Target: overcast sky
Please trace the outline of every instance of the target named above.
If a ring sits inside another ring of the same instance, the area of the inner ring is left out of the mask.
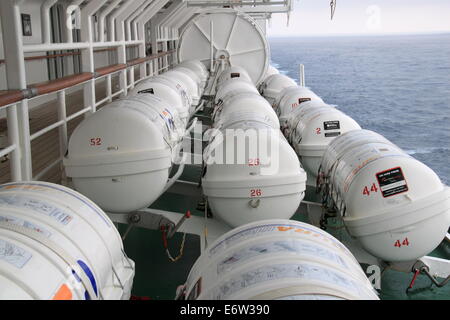
[[[450,32],[450,0],[337,0],[336,12],[332,21],[330,21],[330,0],[294,0],[294,10],[290,15],[288,28],[286,26],[287,18],[285,14],[274,14],[271,20],[271,24],[268,28],[268,36],[303,36],[333,34],[375,34],[398,33]]]

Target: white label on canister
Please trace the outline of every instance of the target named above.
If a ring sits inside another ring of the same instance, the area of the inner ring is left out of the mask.
[[[31,229],[37,232],[38,232],[48,238],[49,236],[50,238],[51,234],[49,231],[42,227],[25,220],[16,217],[4,216],[0,216],[0,222],[6,222],[25,227],[26,228]]]
[[[72,222],[73,217],[60,209],[56,207],[51,204],[41,200],[31,198],[18,195],[10,196],[12,195],[0,195],[0,205],[6,205],[21,208],[25,208],[30,209],[38,213],[46,215],[64,225],[67,225],[71,220]]]
[[[319,245],[300,240],[295,240],[284,240],[269,242],[262,244],[256,244],[249,247],[243,248],[229,255],[218,263],[217,268],[217,274],[219,275],[230,270],[237,263],[243,262],[255,257],[268,254],[281,253],[291,253],[307,255],[309,256],[322,258],[347,269],[348,267],[344,260],[337,254]]]
[[[32,254],[21,248],[11,243],[4,240],[0,239],[0,260],[6,261],[8,263],[20,269],[29,261],[32,256]]]
[[[352,256],[348,249],[344,246],[338,241],[331,237],[317,231],[312,228],[308,228],[307,226],[294,224],[270,224],[268,225],[261,225],[247,228],[235,233],[224,239],[219,242],[209,250],[209,255],[210,257],[214,256],[217,252],[237,242],[240,242],[257,234],[261,234],[273,232],[278,231],[289,231],[296,232],[302,230],[314,236],[315,235],[326,241],[330,241],[337,247],[338,247],[348,255]]]
[[[289,278],[296,279],[315,280],[341,287],[346,292],[352,292],[357,296],[360,292],[355,282],[344,275],[322,267],[306,264],[279,264],[277,265],[273,265],[261,267],[241,274],[240,275],[225,282],[216,287],[213,292],[213,299],[222,300],[226,299],[235,293],[239,291],[264,282]]]

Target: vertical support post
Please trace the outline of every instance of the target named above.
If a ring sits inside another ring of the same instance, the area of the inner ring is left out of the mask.
[[[46,0],[41,6],[41,26],[42,38],[42,42],[47,44],[51,42],[51,29],[50,12],[49,12],[51,7],[58,1],[56,0]]]
[[[305,87],[305,78],[304,65],[302,64],[300,64],[299,69],[299,86],[304,87]]]
[[[138,48],[139,52],[139,58],[142,58],[146,56],[146,49],[145,24],[139,24],[139,28],[137,30],[138,33],[136,35],[137,39],[141,40],[143,42],[141,43],[140,43]],[[139,72],[140,76],[141,79],[146,77],[147,75],[147,63],[142,63],[144,64],[140,64],[140,68]]]
[[[16,145],[16,149],[11,152],[10,160],[11,180],[14,181],[21,181],[21,176],[20,149],[19,129],[18,124],[17,109],[16,105],[12,105],[7,108],[7,120],[8,136],[9,144]]]
[[[105,39],[105,20],[107,15],[113,10],[117,7],[122,0],[115,0],[109,4],[100,14],[98,18],[98,23],[99,41],[104,43]]]
[[[72,26],[72,15],[74,11],[79,10],[79,6],[83,3],[84,0],[71,0],[73,1],[69,4],[65,4],[65,16],[64,23],[66,26],[65,33],[66,31],[66,42],[71,43],[73,42],[73,39],[72,28],[69,28],[69,25]]]
[[[158,50],[157,31],[157,26],[154,21],[152,21],[150,22],[151,30],[151,38],[152,50],[152,54],[158,54]],[[159,58],[157,58],[153,60],[154,69],[153,70],[154,75],[160,74],[159,73]]]
[[[213,30],[214,25],[213,24],[213,20],[211,20],[210,23],[210,68],[211,72],[213,72],[215,71],[214,64],[214,53],[213,38],[213,34],[214,28]]]
[[[121,97],[125,97],[126,96],[128,92],[127,83],[127,78],[128,68],[124,68],[126,69],[121,70],[119,76],[119,81],[120,87],[123,91],[121,95]],[[126,47],[124,43],[117,48],[118,56],[118,63],[121,64],[125,64],[127,63],[126,58]],[[122,39],[117,39],[120,40]]]
[[[10,90],[22,90],[27,88],[22,38],[22,31],[20,11],[18,1],[12,0],[0,0],[0,9],[2,29],[8,32],[3,32],[4,53],[6,65],[6,72],[7,88]],[[17,165],[20,158],[20,171],[15,166],[13,170],[16,179],[26,180],[30,180],[32,176],[31,150],[28,105],[28,100],[24,99],[14,107],[12,106],[8,108],[8,121],[14,126],[8,134],[12,135],[9,139],[15,139],[18,144],[18,149],[12,153],[12,162]]]
[[[129,68],[129,72],[130,82],[131,87],[129,88],[133,89],[134,88],[135,80],[135,66],[133,66]]]
[[[92,15],[102,7],[102,5],[108,0],[91,0],[81,11],[81,40],[87,42],[90,44],[89,48],[82,50],[81,54],[82,62],[82,71],[87,72],[94,73],[95,71],[94,59],[93,36],[93,30]],[[85,118],[86,117],[95,112],[96,108],[95,103],[96,103],[95,78],[86,82],[83,92],[84,102],[85,106],[91,106],[91,111],[85,114]]]
[[[59,133],[60,149],[60,157],[64,157],[65,154],[67,149],[68,143],[67,119],[66,108],[66,99],[65,90],[62,90],[57,92],[58,110],[58,121],[62,121],[64,122],[58,129]]]
[[[163,58],[164,67],[164,71],[167,71],[169,66],[169,63],[168,56],[166,53]],[[162,47],[163,52],[167,52],[168,50],[168,41],[165,39],[163,42],[163,49]]]
[[[106,93],[108,98],[108,102],[112,102],[112,78],[111,74],[108,74],[106,77]]]
[[[58,115],[58,121],[63,121],[63,123],[58,129],[59,138],[60,154],[60,158],[63,159],[68,148],[68,134],[67,125],[66,102],[66,95],[65,90],[57,91],[58,111],[57,109]],[[63,162],[61,160],[60,164],[61,176],[61,183],[64,185],[68,185],[67,177],[64,170]]]
[[[174,42],[174,48],[175,50],[173,54],[174,56],[174,62],[172,63],[177,64],[179,63],[178,57],[178,53],[177,55],[178,49],[179,39],[175,39]]]
[[[153,76],[155,75],[154,70],[154,63],[155,59],[151,59],[153,60],[150,60],[149,65],[149,76]]]

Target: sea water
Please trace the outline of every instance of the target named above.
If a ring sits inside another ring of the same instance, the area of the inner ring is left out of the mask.
[[[282,73],[299,80],[299,64],[305,64],[306,84],[327,103],[336,105],[341,110],[356,120],[363,128],[376,131],[434,170],[445,184],[450,185],[450,34],[436,34],[432,35],[354,36],[286,38],[270,38],[271,62]]]

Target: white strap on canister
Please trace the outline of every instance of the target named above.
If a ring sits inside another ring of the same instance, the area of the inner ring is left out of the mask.
[[[95,294],[93,286],[88,276],[84,270],[80,266],[74,258],[66,251],[53,241],[45,237],[38,232],[34,230],[18,225],[8,222],[0,221],[0,229],[4,229],[10,231],[23,235],[43,245],[48,248],[52,251],[68,264],[69,267],[76,272],[76,274],[80,279],[84,287],[87,291],[89,295],[92,300],[98,300],[97,294]],[[99,296],[101,296],[100,292],[100,288],[98,287]]]

